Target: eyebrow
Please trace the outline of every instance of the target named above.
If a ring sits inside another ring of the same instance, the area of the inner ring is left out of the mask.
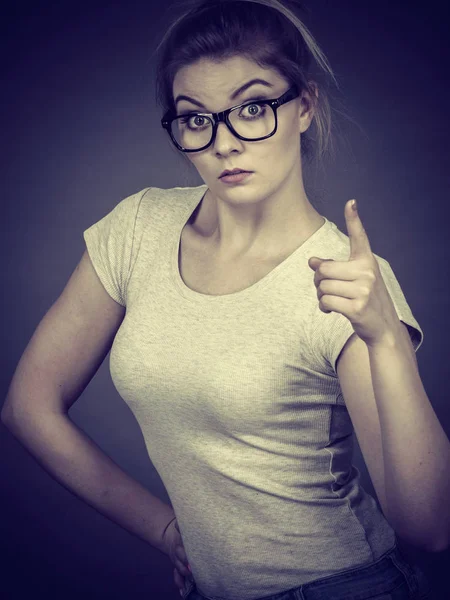
[[[256,78],[249,81],[236,90],[230,97],[230,100],[233,100],[253,85],[258,84],[264,85],[273,89],[274,85],[260,78]],[[184,95],[178,95],[175,101],[175,106],[180,100],[185,100],[190,102],[196,105],[201,108],[206,109],[204,105],[198,101],[188,96]]]

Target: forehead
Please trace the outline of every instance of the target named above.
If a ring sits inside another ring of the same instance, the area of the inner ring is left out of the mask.
[[[279,74],[273,69],[260,67],[256,62],[240,56],[237,56],[223,60],[215,60],[203,58],[192,64],[181,68],[177,73],[173,82],[173,97],[182,94],[188,95],[201,101],[206,105],[219,98],[224,100],[228,99],[235,90],[249,80],[255,78],[261,78],[278,87],[283,81]]]

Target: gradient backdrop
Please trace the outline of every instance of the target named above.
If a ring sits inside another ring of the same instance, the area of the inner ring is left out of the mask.
[[[1,224],[3,305],[1,389],[4,398],[18,361],[40,320],[61,292],[85,249],[82,232],[112,209],[123,198],[147,186],[168,187],[203,184],[196,171],[177,155],[160,125],[153,84],[154,50],[170,21],[173,2],[44,2],[4,6],[1,21]],[[350,120],[336,117],[342,139],[336,159],[315,176],[307,174],[310,197],[317,208],[345,232],[344,204],[355,197],[374,252],[388,260],[426,337],[417,357],[424,386],[446,433],[450,433],[448,378],[449,299],[450,107],[448,24],[443,3],[432,0],[415,9],[413,3],[309,0],[305,20],[335,69]],[[2,509],[0,523],[0,596],[6,600],[42,596],[47,599],[178,599],[170,559],[95,511],[51,478],[4,426],[0,426],[0,472]],[[135,419],[111,383],[108,357],[70,412],[71,418],[120,466],[168,503],[167,494],[145,451],[142,435]],[[405,546],[439,587],[450,564],[450,553],[423,554]],[[367,490],[375,494],[355,438],[355,461]]]

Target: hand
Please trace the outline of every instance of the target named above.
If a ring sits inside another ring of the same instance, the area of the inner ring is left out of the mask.
[[[369,240],[357,211],[352,209],[352,201],[347,201],[344,212],[350,244],[350,255],[348,261],[340,261],[311,257],[308,262],[309,267],[315,271],[314,282],[316,286],[320,310],[325,313],[337,312],[348,318],[358,336],[368,345],[375,345],[390,337],[398,330],[400,322],[393,303],[383,280],[377,260],[371,250]]]
[[[188,567],[189,567],[188,561],[178,524],[175,518],[168,526],[163,537],[163,551],[168,555],[175,567],[174,570],[174,580],[177,587],[183,592],[185,588],[185,578],[193,580],[192,574]]]

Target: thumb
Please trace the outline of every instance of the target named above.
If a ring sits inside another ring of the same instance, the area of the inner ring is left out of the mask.
[[[334,259],[325,259],[314,256],[313,256],[309,258],[308,263],[309,267],[315,270],[319,265],[320,267],[321,262],[333,260]]]

